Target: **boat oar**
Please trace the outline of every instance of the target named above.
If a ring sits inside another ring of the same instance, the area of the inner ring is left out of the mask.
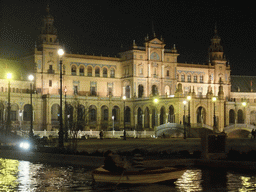
[[[124,169],[118,182],[115,188],[118,188],[116,187],[120,184],[121,178],[122,178],[125,171],[125,169]]]

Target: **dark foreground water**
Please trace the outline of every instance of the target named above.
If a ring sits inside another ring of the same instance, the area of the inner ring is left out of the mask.
[[[150,191],[154,192],[177,191],[187,192],[196,191],[239,191],[243,192],[248,191],[256,191],[256,173],[250,172],[237,172],[233,170],[192,168],[187,169],[183,175],[176,181],[167,181],[159,184],[143,185],[117,185],[119,186],[104,184],[96,184],[92,185],[92,179],[90,169],[74,167],[60,167],[51,165],[32,163],[26,161],[22,161],[7,159],[0,159],[0,191],[22,191],[26,192],[35,191],[43,191],[41,192],[50,191],[58,192],[84,191],[88,192],[93,191],[125,191],[146,192]]]

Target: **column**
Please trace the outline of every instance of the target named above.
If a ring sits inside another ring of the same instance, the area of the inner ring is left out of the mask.
[[[152,114],[149,114],[149,127],[152,128]]]
[[[142,114],[142,127],[144,130],[144,114]]]
[[[166,113],[166,123],[168,123],[169,119],[169,113]]]
[[[157,121],[156,125],[158,126],[160,123],[160,114],[158,112],[157,117]]]
[[[135,127],[137,124],[137,115],[134,115],[134,117]]]

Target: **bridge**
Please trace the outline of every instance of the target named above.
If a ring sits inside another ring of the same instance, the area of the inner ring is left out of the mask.
[[[184,126],[183,124],[173,123],[169,123],[168,121],[168,123],[160,125],[155,128],[155,133],[156,137],[164,136],[163,135],[163,134],[167,136],[167,135],[173,137],[183,137],[184,135]],[[205,124],[199,123],[195,123],[197,124],[191,124],[191,129],[189,130],[187,126],[185,126],[187,135],[189,134],[192,137],[200,137],[202,128],[203,128],[210,132],[210,134],[213,130],[213,127]]]
[[[172,123],[167,122],[169,123],[163,124],[161,125],[156,127],[155,130],[156,137],[163,136],[163,134],[167,136],[167,135],[173,137],[183,137],[184,133],[184,124]],[[244,131],[249,133],[244,134],[247,138],[248,137],[250,132],[251,133],[253,129],[256,129],[256,126],[247,124],[234,124],[224,128],[224,132],[228,135],[229,135],[237,131]],[[207,131],[209,132],[207,133],[211,133],[213,132],[213,128],[212,126],[200,123],[195,123],[197,124],[191,124],[190,135],[192,137],[200,137],[201,133],[202,135],[202,130]],[[186,131],[188,134],[188,128],[186,125]],[[243,135],[240,132],[241,136]]]
[[[228,134],[226,135],[228,135],[233,132],[238,131],[246,131],[250,133],[251,133],[253,129],[256,129],[256,126],[248,124],[233,124],[224,128],[224,132]]]

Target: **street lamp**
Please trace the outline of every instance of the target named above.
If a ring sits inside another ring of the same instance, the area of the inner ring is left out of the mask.
[[[67,109],[66,96],[67,90],[66,85],[64,89],[65,95],[65,112],[64,113],[65,117],[64,122],[65,120],[65,132],[64,130],[65,134],[65,141],[69,140],[68,139],[68,133],[67,118]]]
[[[215,103],[217,99],[216,97],[212,97],[212,100],[214,104],[214,110],[213,123],[213,131],[216,132],[216,121],[215,108]]]
[[[187,96],[188,104],[188,136],[190,133],[191,128],[190,117],[190,104],[191,96]]]
[[[63,119],[62,114],[62,56],[64,55],[64,51],[63,49],[59,49],[58,52],[58,53],[60,60],[60,121],[59,136],[59,148],[63,148],[64,147],[63,138],[64,133],[63,132],[63,121],[62,117]]]
[[[10,81],[12,78],[12,74],[10,73],[7,74],[8,86],[8,99],[7,112],[8,112],[7,117],[7,121],[6,134],[7,134],[9,130],[10,132],[10,123],[11,125],[10,118],[10,108],[11,110],[10,103]]]
[[[32,97],[32,93],[33,89],[32,87],[32,83],[34,79],[34,76],[33,75],[29,75],[28,78],[29,79],[31,83],[30,84],[30,98],[31,108],[31,112],[30,116],[31,114],[30,119],[30,128],[29,137],[32,138],[33,136],[33,112]]]
[[[185,111],[186,107],[185,109],[187,102],[186,100],[183,101],[184,109],[184,115],[183,119],[184,131],[184,139],[186,139],[186,134],[185,121],[185,114],[186,116]]]
[[[125,122],[125,104],[126,96],[123,96],[124,106],[124,134],[123,139],[126,140],[126,135]]]

